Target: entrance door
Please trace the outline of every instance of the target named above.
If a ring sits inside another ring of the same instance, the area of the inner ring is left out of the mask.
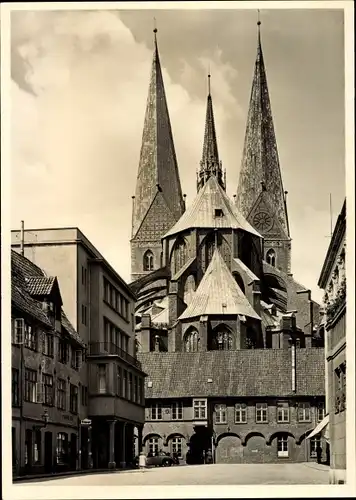
[[[46,433],[45,431],[44,448],[44,463],[45,471],[49,473],[50,472],[52,472],[53,465],[52,444],[52,432],[47,431]]]
[[[187,463],[200,464],[204,463],[204,456],[209,449],[211,449],[211,431],[204,426],[195,426],[194,429],[195,433],[191,436],[190,441],[190,448],[187,459]]]
[[[25,436],[25,469],[30,470],[32,466],[33,460],[32,452],[33,448],[32,434],[32,430],[28,429],[26,429]]]
[[[89,467],[89,453],[88,442],[89,436],[88,427],[82,425],[81,430],[81,465],[82,469],[88,469]]]
[[[70,469],[75,470],[76,470],[77,450],[77,435],[73,433],[71,434],[70,449],[70,454],[69,461]]]

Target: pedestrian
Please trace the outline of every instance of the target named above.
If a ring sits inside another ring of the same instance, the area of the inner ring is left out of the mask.
[[[322,450],[321,446],[319,444],[316,449],[317,459],[317,463],[320,464],[321,464]]]

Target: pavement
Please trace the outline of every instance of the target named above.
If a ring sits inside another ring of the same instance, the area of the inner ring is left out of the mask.
[[[291,463],[289,464],[226,464],[178,466],[163,468],[151,468],[142,470],[117,471],[106,473],[85,474],[54,478],[33,479],[27,482],[33,486],[37,485],[60,486],[120,486],[169,485],[267,485],[305,484],[328,484],[328,475],[329,467],[313,463]]]

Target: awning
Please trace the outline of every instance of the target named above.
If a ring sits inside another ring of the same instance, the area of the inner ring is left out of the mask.
[[[324,418],[315,428],[306,438],[307,439],[309,439],[320,433],[328,424],[329,422],[329,415],[326,415]],[[328,439],[326,436],[324,437],[327,439]]]

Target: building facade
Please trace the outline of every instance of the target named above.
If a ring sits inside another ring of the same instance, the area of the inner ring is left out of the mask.
[[[134,328],[134,305],[135,297],[127,285],[84,235],[76,228],[65,228],[61,229],[33,229],[24,231],[22,244],[20,231],[12,231],[12,248],[18,252],[23,247],[24,254],[51,275],[57,276],[61,287],[61,293],[64,307],[81,340],[86,346],[85,364],[80,373],[81,384],[84,388],[82,398],[87,401],[85,418],[80,427],[81,450],[78,468],[108,468],[123,467],[134,459],[134,442],[139,440],[144,421],[144,374],[136,357],[136,350]]]
[[[154,76],[161,74],[156,37],[143,137],[148,139],[142,145],[133,215],[133,234],[145,233],[143,251],[138,251],[136,236],[131,240],[133,282],[130,286],[136,296],[136,335],[140,360],[146,373],[146,418],[143,443],[147,453],[164,447],[193,463],[201,463],[210,449],[216,462],[262,462],[315,460],[319,439],[306,440],[306,436],[312,431],[325,412],[324,363],[324,339],[316,327],[319,322],[319,305],[312,300],[310,291],[294,279],[290,265],[291,242],[289,230],[286,193],[283,188],[260,36],[258,32],[258,44],[240,177],[235,201],[226,195],[227,179],[219,155],[209,75],[209,84],[202,157],[197,173],[197,194],[190,207],[185,207],[181,216],[168,203],[180,198],[179,176],[170,186],[153,181],[165,175],[164,165],[175,164],[173,140],[162,79]],[[147,199],[150,184],[156,194]],[[154,204],[157,197],[167,203]],[[142,179],[151,179],[151,184],[144,183]],[[152,154],[147,154],[148,143]]]
[[[325,316],[324,321],[327,366],[326,387],[326,404],[329,417],[330,461],[330,482],[334,484],[344,483],[346,479],[346,272],[345,268],[346,254],[346,201],[345,201],[336,223],[321,273],[318,284],[325,292],[324,297]]]

